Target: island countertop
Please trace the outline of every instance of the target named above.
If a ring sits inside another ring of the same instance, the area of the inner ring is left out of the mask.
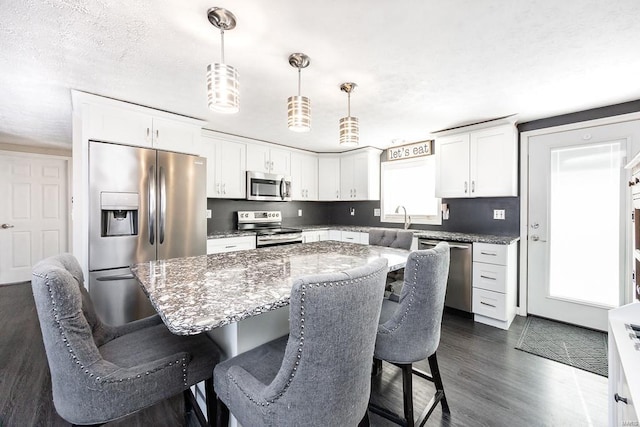
[[[390,272],[403,267],[410,251],[377,246],[372,246],[333,241],[325,241],[303,244],[278,246],[233,252],[147,262],[134,265],[130,268],[142,285],[143,289],[171,332],[182,335],[196,334],[235,322],[288,305],[292,284],[299,277],[314,274],[343,271],[364,265],[379,257],[387,257]]]

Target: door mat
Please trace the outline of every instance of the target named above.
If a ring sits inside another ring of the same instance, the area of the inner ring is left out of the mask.
[[[608,376],[608,366],[607,362],[608,348],[607,333],[592,330],[529,315],[520,338],[515,348],[519,350],[555,361],[606,377]]]

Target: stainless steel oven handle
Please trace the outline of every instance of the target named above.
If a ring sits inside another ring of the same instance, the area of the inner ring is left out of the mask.
[[[106,276],[96,278],[96,281],[113,281],[126,280],[130,280],[135,278],[136,277],[131,274],[122,274],[124,275]]]
[[[285,199],[285,180],[283,177],[280,182],[280,195],[281,199]]]
[[[164,243],[165,231],[166,209],[166,178],[165,174],[164,167],[159,167],[160,191],[160,201],[159,224],[159,243],[162,244]]]
[[[155,228],[156,206],[156,186],[155,165],[152,165],[149,170],[148,183],[148,201],[149,205],[148,210],[148,223],[149,243],[154,246],[155,240]]]

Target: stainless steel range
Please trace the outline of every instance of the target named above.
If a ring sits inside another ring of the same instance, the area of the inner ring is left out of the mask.
[[[300,229],[282,227],[282,215],[280,211],[237,211],[238,221],[238,230],[250,230],[256,232],[256,248],[288,244],[302,243],[302,230]]]

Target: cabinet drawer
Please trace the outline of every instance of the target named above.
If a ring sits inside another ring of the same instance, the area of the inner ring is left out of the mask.
[[[473,313],[504,321],[507,320],[505,300],[505,294],[486,290],[478,288],[473,288]]]
[[[256,248],[256,238],[253,236],[244,236],[242,237],[210,239],[207,240],[207,254],[230,252]]]
[[[489,264],[487,263],[473,262],[473,288],[480,288],[491,291],[505,293],[506,291],[506,281],[507,267],[502,265]]]
[[[368,233],[353,232],[347,231],[341,231],[341,240],[345,242],[355,243],[362,244],[368,244]]]
[[[507,265],[508,245],[480,243],[473,243],[473,261],[501,265]]]

